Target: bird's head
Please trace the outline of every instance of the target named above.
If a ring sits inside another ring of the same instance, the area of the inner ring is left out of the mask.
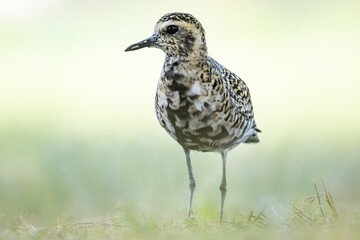
[[[199,55],[203,55],[207,54],[207,50],[205,38],[205,32],[200,22],[196,18],[189,14],[185,13],[169,13],[159,19],[155,26],[153,35],[150,37],[142,41],[129,46],[125,51],[131,51],[140,49],[146,47],[153,47],[162,49],[167,55],[180,55],[184,56]]]

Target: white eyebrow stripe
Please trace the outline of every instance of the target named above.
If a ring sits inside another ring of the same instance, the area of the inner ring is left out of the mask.
[[[186,22],[181,21],[177,21],[169,20],[168,21],[161,23],[160,23],[156,25],[154,30],[156,31],[160,31],[166,28],[171,25],[175,25],[183,28],[188,30],[192,30],[196,28],[197,27],[193,24],[190,24]]]

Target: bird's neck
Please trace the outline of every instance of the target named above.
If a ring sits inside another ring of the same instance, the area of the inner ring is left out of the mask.
[[[161,77],[162,81],[166,83],[169,86],[175,83],[179,85],[179,84],[183,86],[190,87],[194,80],[198,78],[199,72],[201,72],[203,68],[207,65],[207,56],[199,56],[196,58],[187,56],[177,55],[166,55],[164,65],[162,70]]]
[[[169,65],[175,67],[179,66],[180,67],[185,65],[190,66],[195,66],[199,65],[199,63],[205,62],[207,58],[207,54],[205,53],[190,53],[185,55],[183,54],[166,54],[165,60],[165,64],[163,65]]]

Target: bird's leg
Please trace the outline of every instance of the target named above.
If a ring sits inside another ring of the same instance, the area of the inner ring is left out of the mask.
[[[188,217],[192,216],[191,215],[192,207],[192,202],[195,188],[196,184],[195,179],[193,173],[190,156],[190,150],[186,149],[184,149],[185,154],[187,163],[189,178],[189,187],[190,191],[189,195],[188,212]]]
[[[220,217],[220,221],[222,221],[223,215],[223,211],[225,199],[226,194],[227,190],[226,175],[226,164],[227,152],[225,151],[221,153],[222,159],[222,180],[220,185],[219,188],[221,192],[221,200]]]

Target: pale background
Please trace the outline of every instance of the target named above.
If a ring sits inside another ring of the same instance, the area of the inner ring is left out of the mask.
[[[257,124],[262,131],[259,145],[241,145],[228,154],[228,191],[225,216],[230,219],[241,211],[268,206],[267,215],[276,214],[270,209],[300,201],[313,193],[312,179],[323,178],[341,210],[360,207],[360,126],[360,2],[356,0],[340,1],[170,1],[120,1],[0,0],[0,212],[12,216],[31,215],[40,221],[53,221],[61,215],[79,219],[101,214],[121,204],[133,215],[147,214],[165,218],[186,216],[188,189],[187,171],[182,149],[158,124],[154,111],[154,95],[165,54],[157,49],[144,49],[134,52],[124,52],[125,47],[151,36],[155,21],[168,12],[179,11],[191,13],[202,23],[206,31],[209,54],[222,64],[244,79],[251,90]],[[220,199],[221,162],[218,154],[193,153],[192,157],[197,186],[194,202],[195,213],[203,217],[217,217]]]

